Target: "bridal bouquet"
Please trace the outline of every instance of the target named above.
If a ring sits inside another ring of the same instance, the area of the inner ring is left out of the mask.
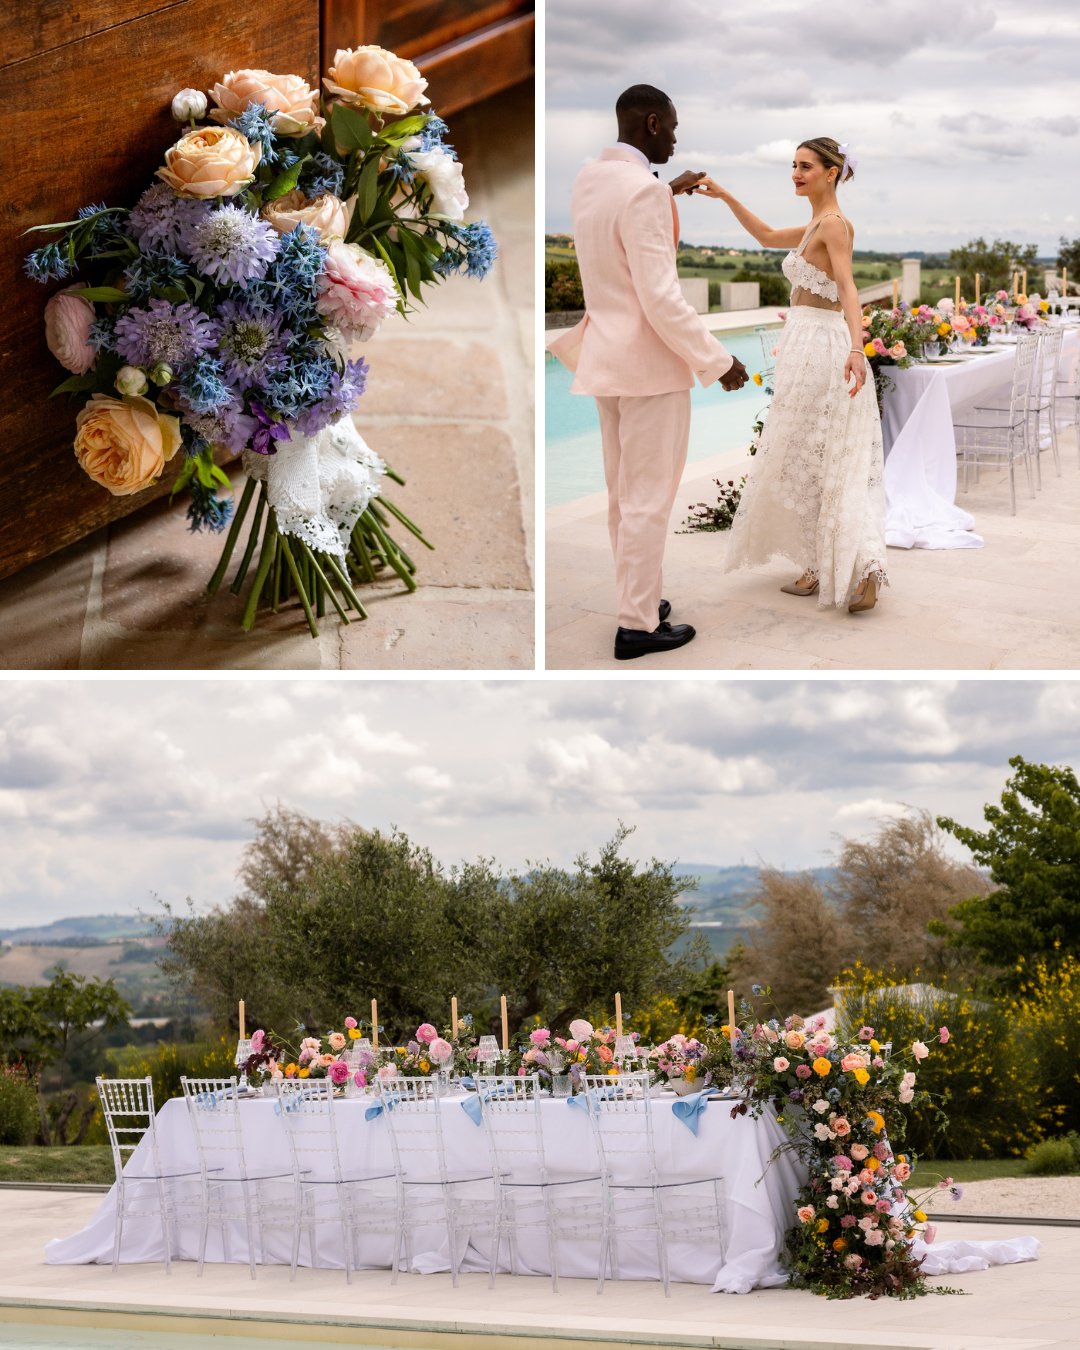
[[[469,199],[445,122],[426,109],[425,81],[414,65],[376,46],[339,51],[325,78],[325,100],[300,77],[250,69],[226,73],[208,94],[185,88],[172,101],[173,116],[186,127],[134,207],[83,206],[74,220],[33,228],[59,236],[30,253],[25,270],[39,282],[85,277],[53,295],[44,308],[48,346],[70,375],[54,391],[86,399],[76,418],[75,453],[81,467],[108,491],[129,496],[153,484],[177,453],[184,458],[175,489],[189,488],[191,529],[230,530],[209,590],[218,589],[254,500],[249,532],[232,590],[238,594],[252,573],[242,623],[251,629],[259,606],[298,596],[313,636],[328,601],[346,623],[348,610],[367,617],[352,584],[391,568],[412,591],[415,563],[390,532],[394,521],[430,548],[420,529],[383,494],[383,479],[402,482],[360,436],[350,416],[365,388],[369,364],[354,349],[431,285],[459,272],[482,278],[495,261],[496,245],[486,224],[463,222]],[[219,460],[239,454],[248,477],[235,511]]]

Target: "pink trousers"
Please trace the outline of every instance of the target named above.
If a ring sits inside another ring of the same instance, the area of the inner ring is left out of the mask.
[[[662,561],[671,511],[686,461],[690,426],[690,392],[686,390],[650,396],[597,396],[609,506],[608,524],[614,558],[619,627],[650,632],[657,627],[662,578]]]

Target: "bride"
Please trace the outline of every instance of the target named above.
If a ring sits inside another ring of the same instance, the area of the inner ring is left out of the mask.
[[[819,607],[847,606],[850,612],[872,609],[886,579],[882,436],[875,392],[867,386],[861,311],[851,267],[853,228],[837,207],[836,185],[853,178],[853,161],[833,139],[821,137],[801,143],[795,153],[792,176],[796,195],[810,200],[811,218],[808,228],[772,229],[708,176],[691,189],[725,202],[743,227],[764,247],[788,247],[782,270],[792,286],[791,307],[777,346],[773,401],[762,432],[758,454],[733,523],[725,570],[760,564],[782,556],[803,570],[797,580],[780,588],[798,597],[819,593]]]

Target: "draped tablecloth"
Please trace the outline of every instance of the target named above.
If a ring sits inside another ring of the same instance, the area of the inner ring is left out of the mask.
[[[975,519],[956,504],[957,468],[953,419],[955,411],[1008,384],[1015,363],[1016,345],[1002,344],[1000,351],[993,347],[962,358],[955,364],[916,364],[905,369],[889,368],[892,387],[884,395],[882,427],[885,452],[886,542],[889,547],[942,549],[983,547],[983,539],[973,532]],[[1066,330],[1062,355],[1063,366],[1080,347],[1080,330]]]
[[[665,1181],[716,1175],[724,1177],[725,1246],[699,1241],[668,1244],[672,1280],[708,1284],[719,1292],[746,1293],[752,1288],[780,1286],[787,1280],[780,1261],[784,1235],[794,1218],[794,1198],[805,1173],[789,1150],[768,1161],[787,1135],[772,1115],[732,1117],[730,1100],[711,1099],[699,1115],[697,1135],[671,1111],[675,1098],[660,1094],[650,1102],[657,1159]],[[333,1103],[347,1176],[392,1172],[392,1156],[385,1114],[366,1120],[372,1098],[346,1098]],[[564,1173],[594,1174],[598,1171],[590,1121],[580,1103],[571,1106],[567,1099],[545,1099],[541,1104],[545,1156]],[[239,1104],[245,1159],[252,1172],[291,1171],[287,1136],[273,1099],[255,1098]],[[116,1202],[111,1191],[85,1229],[46,1244],[46,1261],[51,1264],[111,1263]],[[462,1098],[447,1097],[440,1104],[449,1170],[473,1174],[489,1166],[485,1134],[462,1108]],[[159,1147],[164,1171],[198,1166],[194,1138],[183,1099],[167,1101],[157,1116]],[[360,1258],[364,1266],[389,1268],[392,1257],[392,1181],[373,1185],[372,1230],[361,1239]],[[160,1262],[165,1255],[161,1228],[157,1219],[126,1219],[124,1223],[121,1262]],[[654,1237],[646,1232],[639,1241],[618,1238],[619,1275],[628,1279],[659,1279]],[[600,1244],[577,1238],[559,1245],[560,1275],[596,1278]],[[434,1226],[414,1237],[412,1269],[427,1272],[449,1269],[443,1229]],[[544,1231],[524,1229],[518,1237],[515,1274],[550,1274]],[[319,1223],[314,1265],[344,1268],[342,1237],[338,1224]],[[291,1236],[281,1220],[264,1228],[267,1264],[289,1264]],[[178,1220],[174,1259],[196,1258],[199,1226],[191,1210]],[[484,1233],[472,1233],[462,1270],[488,1271],[489,1250]],[[248,1261],[244,1225],[233,1225],[226,1236],[229,1261]],[[330,1155],[306,1157],[311,1178],[333,1175]],[[278,1190],[281,1219],[291,1212],[292,1182],[263,1183]],[[207,1260],[224,1260],[220,1229],[209,1229]],[[149,1169],[148,1148],[142,1143],[128,1164],[128,1170]],[[306,1237],[301,1245],[301,1263],[311,1264]],[[182,1182],[193,1199],[197,1183]],[[499,1268],[506,1269],[506,1248]]]

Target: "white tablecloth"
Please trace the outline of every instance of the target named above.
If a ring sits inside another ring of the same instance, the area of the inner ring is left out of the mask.
[[[717,1292],[744,1293],[755,1287],[780,1286],[787,1280],[779,1260],[784,1235],[794,1218],[793,1201],[801,1181],[800,1166],[788,1151],[769,1164],[770,1154],[787,1136],[772,1116],[731,1118],[731,1101],[711,1100],[701,1114],[697,1136],[671,1112],[674,1098],[662,1095],[651,1103],[658,1160],[667,1179],[722,1174],[725,1184],[726,1251],[703,1242],[674,1244],[669,1252],[672,1279],[712,1285]],[[335,1101],[334,1109],[350,1172],[368,1175],[393,1168],[385,1116],[365,1120],[371,1098]],[[545,1149],[564,1166],[571,1162],[585,1175],[596,1170],[591,1128],[585,1111],[562,1098],[542,1102]],[[284,1127],[271,1099],[253,1099],[240,1105],[245,1157],[253,1171],[289,1170],[289,1152]],[[79,1232],[46,1244],[46,1261],[54,1265],[112,1261],[115,1199],[111,1191],[89,1224]],[[442,1101],[444,1135],[451,1169],[487,1168],[485,1135],[461,1108],[461,1098]],[[197,1165],[194,1140],[184,1101],[167,1101],[157,1116],[159,1145],[165,1170]],[[126,1219],[123,1227],[122,1262],[160,1262],[165,1254],[159,1223],[150,1219]],[[647,1233],[638,1244],[619,1237],[620,1276],[631,1279],[659,1279],[654,1239]],[[597,1275],[598,1244],[575,1240],[560,1247],[560,1275],[590,1278]],[[526,1230],[518,1240],[517,1274],[550,1274],[544,1234]],[[441,1230],[432,1227],[427,1251],[422,1238],[414,1244],[413,1269],[428,1272],[449,1268]],[[336,1223],[319,1224],[315,1265],[343,1269],[342,1238]],[[392,1240],[386,1231],[365,1236],[360,1255],[367,1266],[390,1268]],[[266,1231],[267,1261],[288,1264],[291,1238],[282,1227]],[[197,1257],[198,1225],[189,1219],[178,1224],[177,1260]],[[472,1237],[463,1270],[488,1270],[488,1249],[481,1234]],[[243,1226],[236,1226],[228,1236],[228,1260],[247,1262]],[[220,1230],[210,1229],[206,1259],[223,1260]],[[138,1150],[128,1165],[132,1171],[145,1161]],[[301,1246],[301,1263],[310,1263],[306,1237]],[[393,1209],[388,1199],[380,1216],[384,1222]],[[291,1194],[291,1180],[282,1189],[286,1205]]]
[[[885,450],[886,540],[888,547],[941,549],[983,547],[983,539],[973,532],[974,518],[956,504],[957,467],[953,417],[956,409],[986,395],[1009,381],[1015,361],[1016,345],[1003,345],[1001,349],[969,356],[956,364],[917,364],[905,369],[889,369],[893,387],[885,394],[882,425]],[[1080,330],[1068,329],[1065,335],[1062,357],[1063,365],[1080,345]]]

